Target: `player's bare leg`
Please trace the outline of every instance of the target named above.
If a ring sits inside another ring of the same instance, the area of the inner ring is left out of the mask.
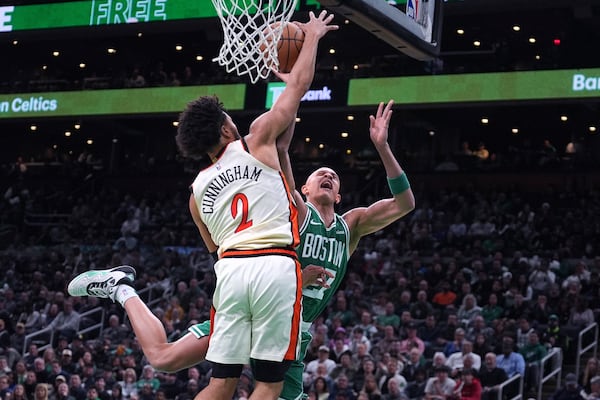
[[[194,365],[204,360],[208,346],[208,336],[199,338],[190,333],[174,342],[168,343],[163,324],[139,297],[133,287],[133,280],[135,276],[135,269],[129,266],[120,266],[106,270],[94,270],[85,272],[77,276],[69,284],[68,291],[71,296],[92,296],[102,298],[107,298],[122,305],[126,311],[135,334],[148,360],[153,367],[161,371],[174,372]]]

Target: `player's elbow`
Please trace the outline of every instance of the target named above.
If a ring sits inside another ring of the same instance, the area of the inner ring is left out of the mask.
[[[407,193],[405,196],[401,196],[400,198],[396,197],[395,201],[397,202],[398,208],[398,213],[402,216],[403,216],[411,212],[415,209],[416,204],[414,196],[411,191],[411,193]]]

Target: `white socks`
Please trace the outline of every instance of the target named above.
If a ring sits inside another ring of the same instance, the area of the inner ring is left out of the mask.
[[[128,299],[129,299],[133,297],[139,297],[139,296],[135,290],[135,289],[130,286],[126,284],[120,284],[117,288],[117,290],[115,295],[115,299],[123,308],[125,303]]]

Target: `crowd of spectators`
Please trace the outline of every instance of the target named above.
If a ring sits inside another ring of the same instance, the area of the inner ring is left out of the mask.
[[[561,348],[567,364],[575,362],[576,334],[597,320],[600,285],[600,253],[597,246],[600,229],[600,194],[595,190],[581,190],[568,186],[530,193],[507,189],[450,188],[433,192],[414,181],[417,204],[415,211],[385,230],[364,238],[349,264],[349,273],[329,308],[311,327],[314,338],[307,353],[304,383],[311,399],[351,400],[382,399],[493,398],[499,384],[517,373],[524,377],[526,395],[535,390],[539,382],[539,361],[552,349]],[[0,291],[0,398],[5,399],[117,400],[128,399],[191,399],[207,382],[211,369],[205,362],[176,374],[160,373],[148,365],[120,307],[94,298],[69,298],[65,288],[74,273],[122,264],[134,265],[138,269],[137,289],[151,290],[158,302],[151,307],[163,322],[170,340],[184,334],[189,325],[208,318],[215,280],[211,260],[202,246],[187,211],[187,192],[184,187],[162,190],[125,190],[106,182],[84,187],[75,194],[69,182],[50,185],[24,177],[4,186],[0,207],[1,227],[10,231],[2,236]],[[598,390],[598,360],[590,357],[577,380],[577,389],[587,395]],[[54,341],[47,348],[42,340],[25,341],[26,335],[40,331],[54,332]],[[246,370],[236,398],[243,399],[252,391],[252,374]],[[372,200],[348,193],[339,211]],[[89,321],[85,312],[101,306],[106,309],[106,321]],[[101,334],[80,334],[81,329],[97,322],[105,324]]]

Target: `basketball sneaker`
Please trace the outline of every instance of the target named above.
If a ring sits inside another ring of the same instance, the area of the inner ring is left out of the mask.
[[[89,296],[101,298],[107,298],[115,302],[115,296],[117,287],[121,284],[127,284],[133,287],[133,281],[135,278],[136,272],[133,267],[126,265],[122,265],[111,269],[101,270],[91,270],[80,274],[71,281],[68,286],[68,293],[72,296]]]

